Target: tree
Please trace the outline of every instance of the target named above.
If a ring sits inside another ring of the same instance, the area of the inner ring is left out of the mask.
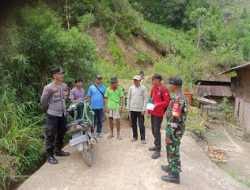
[[[192,12],[190,16],[190,20],[196,25],[197,29],[197,48],[201,47],[200,46],[201,39],[205,32],[206,28],[211,22],[210,22],[211,17],[210,13],[206,9],[202,7],[203,8],[198,8],[194,11]]]
[[[162,24],[170,26],[177,28],[183,28],[188,29],[189,27],[189,14],[193,11],[199,7],[208,7],[208,3],[204,0],[161,0],[157,1],[147,0],[130,0],[131,4],[140,12],[142,13],[147,20],[160,24]]]
[[[197,33],[196,47],[198,48],[202,47],[211,50],[218,45],[218,35],[219,35],[222,23],[221,23],[219,15],[217,11],[217,10],[212,7],[208,9],[201,7],[202,8],[198,8],[190,14],[190,18],[189,18],[192,23],[195,24]]]

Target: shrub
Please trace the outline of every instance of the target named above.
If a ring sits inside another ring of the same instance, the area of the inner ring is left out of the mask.
[[[230,103],[228,98],[226,97],[224,97],[222,103],[220,103],[218,107],[222,112],[224,117],[227,122],[237,125],[239,124],[239,121],[234,114],[233,106]]]
[[[94,49],[95,51],[95,46],[91,38],[85,35],[78,31],[79,30],[75,27],[70,28],[72,29],[66,30],[68,31],[62,30],[58,35],[58,40],[60,44],[57,56],[58,61],[56,65],[59,66],[63,66],[66,71],[66,81],[72,81],[76,79],[74,78],[83,78],[85,82],[84,84],[86,84],[91,81],[95,72],[94,69],[93,65],[96,60]]]
[[[204,139],[205,133],[205,121],[202,117],[199,109],[194,107],[190,107],[188,114],[186,125],[188,130],[189,130],[199,137],[199,138]]]
[[[117,43],[117,37],[115,33],[113,32],[112,31],[109,35],[108,50],[111,55],[113,60],[116,66],[117,64],[119,68],[120,67],[121,67],[125,65],[125,61],[121,50]]]
[[[52,10],[46,5],[40,4],[33,7],[27,6],[17,11],[17,17],[13,16],[10,23],[6,24],[6,27],[1,28],[0,49],[0,124],[0,189],[9,189],[12,183],[21,180],[24,176],[35,169],[40,163],[43,158],[44,149],[43,142],[43,128],[41,127],[45,118],[39,103],[39,98],[43,86],[48,80],[50,75],[50,69],[56,66],[64,67],[66,71],[66,80],[72,80],[78,77],[82,78],[88,83],[92,78],[95,72],[93,66],[96,61],[94,44],[91,38],[79,32],[77,28],[73,27],[68,30],[62,29],[60,20]]]
[[[152,65],[153,63],[153,61],[149,54],[148,54],[144,52],[138,52],[136,55],[136,63],[142,66],[145,65]]]
[[[178,64],[179,64],[178,62],[178,58],[176,59],[175,57],[171,56],[166,59],[163,59],[158,62],[154,64],[153,69],[154,67],[154,73],[158,73],[162,74],[163,77],[167,79],[168,78],[170,77],[179,75]]]
[[[180,31],[170,28],[169,28],[156,24],[141,20],[140,25],[140,29],[142,34],[145,38],[149,39],[157,44],[166,48],[166,53],[168,54],[172,54],[179,55],[183,58],[189,59],[193,57],[196,51],[196,49],[193,45],[192,41],[189,38],[189,36]]]
[[[78,28],[82,31],[86,31],[93,23],[94,25],[95,19],[95,18],[93,14],[91,13],[87,14],[84,15],[79,17],[78,19],[79,23],[78,24]]]

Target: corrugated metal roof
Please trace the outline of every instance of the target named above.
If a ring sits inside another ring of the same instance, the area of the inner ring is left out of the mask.
[[[220,73],[220,75],[228,73],[242,69],[248,67],[250,67],[250,62],[248,63],[246,63],[246,64],[231,68],[225,71]]]
[[[201,78],[199,78],[199,80],[208,81],[218,81],[229,82],[231,81],[231,77],[226,75],[219,75],[218,73],[216,74],[208,72],[205,72]]]
[[[204,85],[219,86],[230,86],[231,82],[231,80],[229,81],[216,81],[202,80],[198,80],[194,83],[197,85]]]
[[[198,84],[197,89],[197,94],[203,95],[206,96],[215,96],[222,97],[226,96],[227,97],[231,97],[233,96],[230,86],[217,86],[205,85],[201,85],[199,86]]]

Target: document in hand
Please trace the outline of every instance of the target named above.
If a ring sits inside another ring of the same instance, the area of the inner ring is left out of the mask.
[[[149,110],[153,111],[155,106],[153,105],[155,104],[149,103],[148,103],[146,107],[147,110]]]

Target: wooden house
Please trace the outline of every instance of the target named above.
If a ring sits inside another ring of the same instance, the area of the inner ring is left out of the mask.
[[[203,97],[214,100],[218,102],[219,102],[224,98],[222,97],[226,97],[230,98],[233,97],[231,89],[231,82],[229,81],[219,81],[199,80],[197,81],[196,82],[195,91],[197,96]]]
[[[242,127],[246,128],[249,133],[250,131],[250,62],[240,66],[234,67],[223,72],[220,74],[229,74],[232,76],[231,79],[231,88],[233,95],[235,98],[235,115],[239,118],[241,127]]]

